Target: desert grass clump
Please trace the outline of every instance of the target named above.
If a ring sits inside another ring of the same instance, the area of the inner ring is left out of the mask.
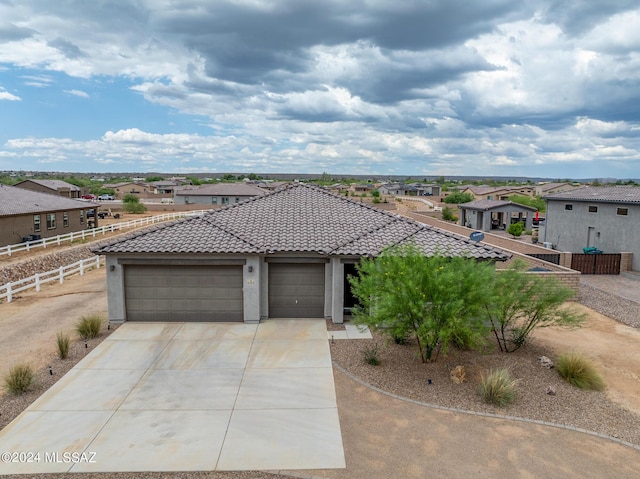
[[[487,403],[502,407],[509,405],[515,401],[515,388],[518,381],[512,378],[508,369],[504,368],[493,370],[489,370],[486,374],[482,374],[479,390],[482,399]]]
[[[35,373],[32,367],[27,364],[17,364],[9,370],[5,377],[5,387],[8,392],[17,395],[23,394],[28,391],[35,380]]]
[[[380,361],[378,356],[379,352],[379,346],[376,344],[364,347],[362,351],[365,362],[370,365],[376,366],[380,364]]]
[[[85,340],[95,338],[100,332],[101,326],[104,320],[101,316],[97,315],[92,315],[83,317],[77,322],[76,327],[76,331],[81,338]]]
[[[62,332],[58,332],[56,338],[56,342],[58,353],[59,359],[65,359],[68,357],[70,345],[70,338],[68,334]]]
[[[561,377],[571,384],[581,389],[601,391],[605,388],[605,383],[602,376],[594,364],[590,359],[579,353],[572,352],[559,355],[556,362],[555,367]]]

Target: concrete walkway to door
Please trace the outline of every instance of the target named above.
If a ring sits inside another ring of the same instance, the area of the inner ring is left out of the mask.
[[[258,325],[223,323],[125,323],[0,433],[0,452],[38,454],[37,460],[5,462],[0,469],[0,474],[60,472],[181,471],[305,469],[345,468],[345,463],[325,320],[270,320]]]

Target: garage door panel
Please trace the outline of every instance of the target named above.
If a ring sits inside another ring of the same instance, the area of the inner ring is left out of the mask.
[[[325,289],[324,280],[324,264],[320,263],[303,264],[299,263],[270,263],[269,268],[269,317],[324,317],[324,293]]]
[[[128,320],[139,321],[243,321],[242,266],[207,266],[125,265],[125,295]]]

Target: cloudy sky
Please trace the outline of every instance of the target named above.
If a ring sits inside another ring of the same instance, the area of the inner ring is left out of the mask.
[[[109,0],[0,0],[0,170],[183,172],[279,172],[356,174],[541,176],[551,178],[640,178],[640,5],[638,0],[474,0]]]

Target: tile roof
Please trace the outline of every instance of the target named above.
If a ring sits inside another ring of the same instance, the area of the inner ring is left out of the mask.
[[[512,201],[500,200],[478,200],[470,202],[459,204],[458,207],[466,209],[486,211],[506,206],[514,205],[520,208],[532,211],[536,211],[536,208],[511,202]]]
[[[210,184],[198,186],[185,186],[175,191],[177,196],[258,196],[256,195],[263,196],[268,192],[256,186],[242,183],[223,183],[219,184]]]
[[[26,214],[34,214],[55,211],[92,208],[98,204],[62,197],[56,194],[43,193],[12,186],[0,185],[0,216],[12,216]]]
[[[68,189],[72,191],[80,191],[79,187],[61,180],[32,179],[28,179],[30,180],[25,180],[15,185],[15,186],[19,187],[20,183],[30,182],[38,184],[44,187],[49,188],[55,190],[64,189]]]
[[[640,203],[640,187],[634,186],[589,186],[544,196],[543,199],[551,200],[569,200],[599,202],[628,203]]]
[[[496,248],[473,242],[463,237],[339,196],[319,187],[299,184],[287,186],[261,197],[256,197],[201,216],[158,226],[149,231],[134,233],[94,250],[97,254],[110,253],[155,253],[216,254],[233,253],[240,254],[313,253],[329,256],[375,256],[387,247],[398,244],[414,242],[427,254],[440,252],[486,259],[507,260],[510,255]]]

